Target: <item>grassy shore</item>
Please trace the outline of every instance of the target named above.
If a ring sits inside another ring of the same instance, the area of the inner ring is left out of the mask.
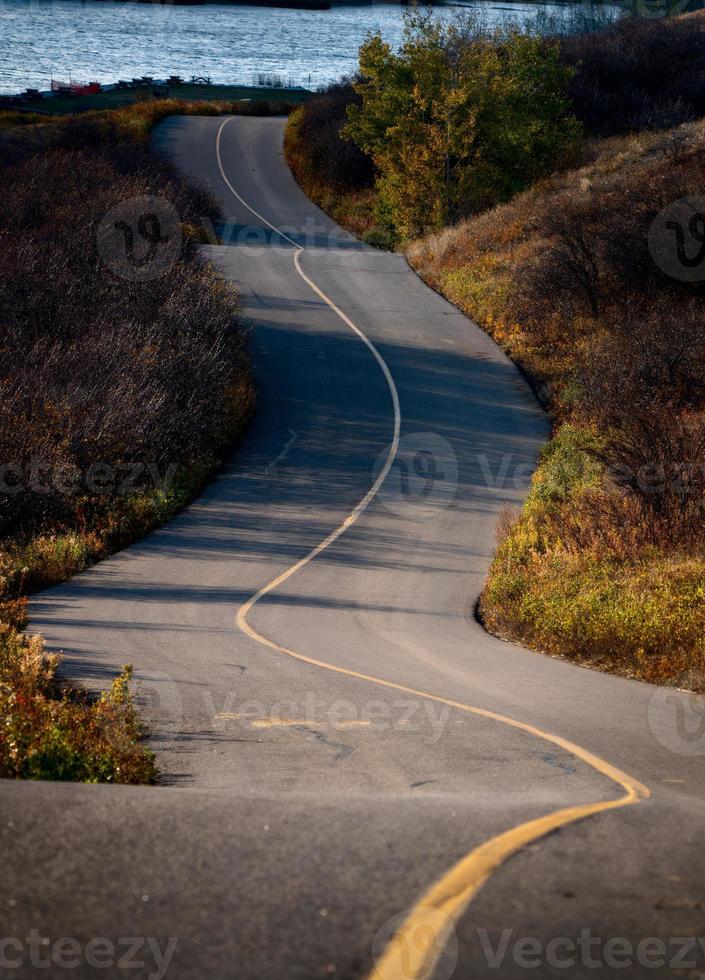
[[[304,103],[312,94],[304,89],[280,87],[196,84],[186,83],[166,87],[170,99],[186,102],[254,102],[289,106]],[[117,109],[153,99],[154,85],[146,85],[127,89],[117,89],[79,96],[61,95],[26,104],[22,111],[35,109],[37,113],[56,115],[89,111]]]

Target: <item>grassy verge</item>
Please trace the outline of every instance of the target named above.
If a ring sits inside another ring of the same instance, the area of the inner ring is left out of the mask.
[[[487,629],[501,637],[599,669],[618,672],[653,683],[670,684],[705,693],[705,556],[683,547],[667,548],[650,543],[638,506],[630,498],[614,494],[601,468],[594,463],[585,431],[566,422],[546,447],[527,502],[520,514],[506,514],[500,528],[499,546],[480,605],[480,615]]]
[[[165,101],[138,104],[118,111],[17,124],[11,119],[0,120],[13,138],[0,175],[0,232],[6,260],[0,275],[0,318],[3,324],[0,419],[2,478],[0,517],[0,777],[151,783],[158,778],[154,758],[142,743],[144,733],[129,691],[131,672],[127,667],[101,699],[93,699],[57,679],[58,656],[44,654],[41,639],[26,636],[26,594],[63,580],[139,538],[182,508],[212,475],[245,426],[254,404],[248,360],[238,318],[238,296],[199,256],[194,243],[204,238],[201,224],[217,218],[217,207],[206,191],[184,184],[168,163],[151,155],[147,139],[154,123],[171,112],[202,111],[199,105]],[[119,227],[134,222],[130,202],[144,200],[167,216],[154,243],[177,242],[166,263],[151,275],[140,255],[136,275],[99,242],[106,215]],[[222,105],[207,104],[207,112],[222,112]]]
[[[644,133],[593,144],[590,165],[541,183],[508,204],[412,245],[409,260],[425,280],[482,325],[534,381],[555,421],[555,435],[545,451],[526,506],[520,514],[506,516],[480,610],[488,630],[548,652],[651,681],[705,691],[705,543],[701,527],[703,497],[701,436],[705,423],[702,387],[705,376],[701,335],[701,286],[669,278],[656,266],[649,248],[649,231],[664,205],[702,191],[705,123],[693,123],[665,133]]]

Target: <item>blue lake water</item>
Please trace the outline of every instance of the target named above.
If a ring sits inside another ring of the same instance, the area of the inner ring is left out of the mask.
[[[369,31],[379,31],[391,43],[400,41],[404,8],[392,3],[360,7],[343,5],[325,12],[226,5],[180,6],[89,0],[0,0],[0,92],[13,93],[30,86],[48,89],[51,78],[109,82],[146,74],[159,78],[174,73],[187,77],[204,75],[219,83],[253,84],[259,72],[276,74],[294,84],[316,86],[356,70],[358,46]],[[536,14],[532,4],[481,0],[477,5],[488,24],[518,22]]]

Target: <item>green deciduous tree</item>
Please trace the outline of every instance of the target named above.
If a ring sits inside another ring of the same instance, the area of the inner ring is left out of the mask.
[[[378,35],[370,35],[360,49],[360,78],[355,86],[361,101],[350,109],[347,133],[375,161],[380,214],[405,239],[450,222],[509,197],[568,157],[577,145],[581,129],[571,113],[567,90],[571,72],[560,65],[557,44],[517,33],[491,36],[482,33],[466,18],[444,23],[431,15],[414,11],[407,15],[403,44],[397,53]]]

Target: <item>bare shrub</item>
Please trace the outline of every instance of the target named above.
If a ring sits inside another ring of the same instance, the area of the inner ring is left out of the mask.
[[[64,145],[0,170],[0,233],[4,259],[0,271],[0,465],[12,467],[11,490],[0,495],[0,535],[27,534],[59,525],[72,526],[87,504],[80,476],[97,463],[115,467],[184,465],[223,438],[223,421],[230,410],[230,393],[247,372],[242,334],[234,324],[238,298],[187,243],[161,276],[141,282],[119,277],[100,257],[95,233],[104,216],[125,201],[147,194],[167,199],[175,206],[182,223],[195,224],[217,212],[208,193],[181,185],[168,167],[151,157],[141,143],[82,119],[66,127]]]
[[[298,110],[287,132],[287,156],[298,180],[305,187],[315,184],[332,188],[338,191],[361,190],[373,186],[374,170],[371,158],[360,150],[352,140],[341,135],[341,131],[348,121],[348,107],[359,104],[360,100],[354,89],[352,80],[344,80],[326,87]]]
[[[598,453],[613,484],[635,498],[645,520],[646,539],[670,546],[677,542],[688,543],[703,538],[702,520],[705,501],[705,341],[699,304],[692,301],[675,305],[663,302],[627,313],[594,354],[585,374],[585,398],[588,415],[599,423],[606,436]]]
[[[591,203],[576,205],[572,200],[565,210],[558,209],[547,216],[541,227],[541,232],[547,243],[546,248],[538,254],[535,260],[527,269],[521,285],[525,306],[533,306],[535,313],[549,306],[576,313],[585,308],[596,319],[600,313],[602,289],[601,258],[603,247],[604,230],[601,215],[595,214]]]

